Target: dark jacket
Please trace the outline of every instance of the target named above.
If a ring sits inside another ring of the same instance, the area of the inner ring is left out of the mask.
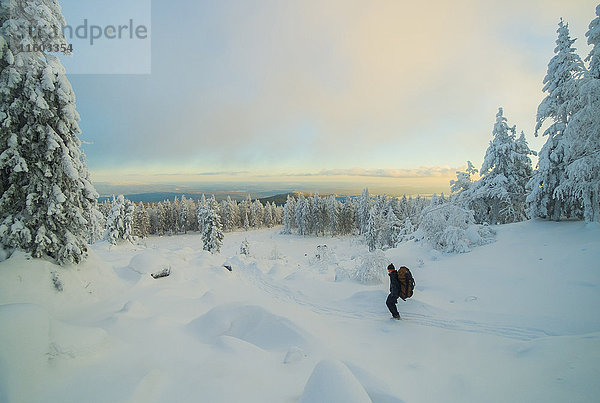
[[[398,274],[396,270],[394,270],[389,273],[390,279],[390,293],[394,296],[399,298],[401,286],[400,282],[398,278]]]

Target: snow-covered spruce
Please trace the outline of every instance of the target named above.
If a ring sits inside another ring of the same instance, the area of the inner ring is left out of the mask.
[[[207,202],[205,201],[201,203],[198,209],[198,221],[200,230],[202,234],[203,249],[212,253],[218,253],[222,244],[224,236],[223,234],[222,227],[221,218],[218,213],[218,204],[213,197]]]
[[[292,233],[295,225],[296,233],[300,235],[329,235],[334,236],[361,233],[371,250],[394,247],[403,240],[409,239],[411,234],[418,223],[421,212],[429,203],[426,199],[419,196],[415,198],[403,196],[401,200],[395,197],[388,197],[384,195],[369,196],[368,189],[364,189],[360,198],[356,199],[347,196],[343,202],[338,201],[333,195],[323,199],[317,195],[306,197],[300,193],[297,200],[293,196],[289,196],[284,209],[284,234]],[[360,232],[361,216],[357,212],[369,205],[368,215],[365,228]]]
[[[294,197],[288,194],[286,202],[284,208],[283,223],[283,227],[282,234],[292,234],[292,229],[296,227],[295,223],[295,219],[294,214],[295,216],[296,201]]]
[[[456,171],[457,179],[450,181],[450,189],[452,194],[455,195],[460,193],[469,189],[473,183],[472,176],[478,172],[478,171],[473,165],[471,161],[467,161],[467,167],[465,171]]]
[[[566,176],[556,190],[556,197],[564,203],[566,201],[575,200],[576,206],[583,209],[583,218],[588,222],[600,222],[600,45],[600,4],[596,9],[597,17],[589,24],[589,30],[586,34],[588,42],[592,49],[587,59],[590,63],[590,67],[582,79],[578,80],[577,91],[577,97],[573,102],[575,110],[564,133]]]
[[[35,257],[50,256],[60,263],[78,263],[86,256],[88,240],[93,237],[88,230],[94,226],[97,193],[91,183],[78,136],[81,131],[77,123],[80,119],[75,106],[75,95],[58,57],[40,52],[19,51],[20,45],[61,45],[66,43],[61,30],[66,23],[57,2],[53,0],[26,1],[25,0],[2,1],[0,18],[0,244],[9,249],[20,248],[30,252]]]
[[[576,216],[578,208],[576,199],[567,196],[568,191],[561,197],[557,197],[556,190],[565,179],[566,155],[568,144],[565,138],[565,134],[576,108],[575,98],[578,91],[579,80],[585,71],[585,66],[572,45],[576,41],[570,38],[568,25],[561,20],[557,31],[558,35],[556,43],[555,56],[550,60],[544,82],[543,91],[548,94],[539,105],[537,113],[536,136],[546,120],[551,118],[552,122],[543,134],[547,139],[539,154],[538,166],[533,176],[527,185],[529,192],[527,199],[530,217],[551,218],[558,221],[561,217]]]
[[[123,195],[119,195],[114,201],[110,212],[107,219],[107,225],[104,236],[104,239],[111,244],[115,245],[122,241],[126,241],[133,242],[134,217],[135,213],[135,205],[129,200],[125,199]]]
[[[503,113],[503,109],[499,108],[493,130],[493,138],[486,152],[484,161],[480,172],[482,177],[467,189],[461,192],[455,199],[457,203],[468,209],[473,210],[476,221],[480,223],[498,224],[522,221],[526,219],[526,191],[525,186],[533,174],[530,156],[536,154],[528,148],[523,132],[517,140],[515,136],[516,127],[509,127]]]
[[[133,218],[132,231],[133,236],[140,238],[147,238],[150,234],[150,216],[144,204],[140,202],[139,204],[135,205],[135,210]],[[182,228],[182,232],[186,232],[184,228]]]

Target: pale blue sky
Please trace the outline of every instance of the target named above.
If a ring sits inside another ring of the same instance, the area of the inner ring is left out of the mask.
[[[568,21],[582,58],[588,55],[584,35],[594,15],[596,1],[486,0],[430,1],[420,5],[402,1],[303,0],[209,1],[152,1],[149,41],[136,43],[129,63],[143,73],[144,54],[151,53],[151,75],[69,74],[76,93],[85,150],[93,179],[99,182],[153,183],[168,175],[171,181],[189,182],[208,177],[205,173],[230,172],[238,175],[209,175],[216,180],[290,180],[304,177],[308,181],[343,180],[360,185],[387,180],[390,188],[412,182],[431,183],[431,191],[447,190],[449,178],[470,159],[479,166],[490,138],[497,107],[503,106],[510,123],[524,130],[532,148],[539,150],[545,139],[533,138],[533,129],[547,63],[552,56],[559,17]],[[144,18],[150,0],[127,0],[124,8],[108,14],[95,2],[80,2],[76,13],[68,7],[74,0],[62,1],[65,16],[88,14],[100,24]],[[115,60],[112,67],[118,70],[125,61]],[[151,51],[143,47],[151,41]]]

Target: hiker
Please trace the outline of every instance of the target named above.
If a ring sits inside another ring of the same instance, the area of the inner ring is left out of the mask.
[[[398,310],[396,306],[398,298],[400,297],[401,287],[397,272],[393,264],[391,262],[387,268],[390,279],[390,293],[387,298],[386,303],[387,306],[392,315],[393,318],[399,320],[400,316]]]

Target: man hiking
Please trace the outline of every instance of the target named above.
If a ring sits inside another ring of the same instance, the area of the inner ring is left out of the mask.
[[[393,319],[400,320],[400,316],[398,310],[396,306],[398,298],[400,297],[401,287],[397,271],[392,263],[387,267],[390,280],[390,293],[387,298],[386,303],[387,306],[392,315]]]

